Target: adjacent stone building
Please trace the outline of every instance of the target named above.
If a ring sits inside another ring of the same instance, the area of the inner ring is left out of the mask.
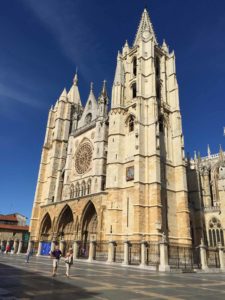
[[[127,41],[118,55],[114,81],[112,89],[111,109],[105,81],[97,100],[94,94],[93,84],[91,84],[90,93],[84,108],[81,101],[78,86],[78,77],[76,73],[69,93],[64,89],[56,103],[50,110],[42,153],[38,179],[30,226],[31,240],[39,243],[39,252],[44,254],[49,251],[51,242],[61,241],[63,247],[70,247],[75,240],[80,240],[83,248],[92,239],[103,242],[112,239],[119,242],[124,240],[158,242],[166,236],[170,244],[191,245],[190,220],[184,147],[175,58],[174,51],[170,51],[165,41],[159,46],[147,11],[145,8],[133,43],[130,47]]]
[[[208,146],[208,154],[205,158],[195,154],[195,158],[188,161],[187,172],[189,195],[189,203],[191,215],[191,223],[193,244],[197,246],[201,241],[202,238],[206,246],[213,247],[217,247],[220,243],[223,247],[224,245],[225,215],[225,154],[220,146],[219,154],[212,154]]]
[[[1,213],[0,218],[0,241],[1,247],[6,248],[6,245],[9,245],[11,249],[13,247],[13,251],[17,252],[20,245],[20,251],[24,251],[27,249],[29,237],[29,226],[26,225],[26,217],[18,213],[13,213],[15,214],[2,215]]]

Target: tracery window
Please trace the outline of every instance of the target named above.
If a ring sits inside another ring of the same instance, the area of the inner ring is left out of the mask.
[[[73,198],[74,196],[74,186],[75,185],[71,184],[70,189],[70,198]]]
[[[87,195],[86,194],[86,186],[85,182],[82,182],[81,189],[81,196]]]
[[[91,180],[89,180],[87,184],[87,194],[90,194],[91,192]]]
[[[79,183],[76,184],[75,195],[77,197],[79,197],[80,193],[80,187]]]
[[[217,243],[221,243],[222,246],[224,246],[224,239],[223,230],[221,224],[221,223],[217,218],[213,217],[209,222],[209,230],[208,235],[209,233],[209,246],[214,247],[215,247],[219,244]]]

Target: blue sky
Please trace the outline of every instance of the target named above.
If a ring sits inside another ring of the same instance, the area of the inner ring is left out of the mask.
[[[175,50],[177,65],[177,74],[180,91],[180,102],[182,114],[185,143],[185,150],[193,155],[193,150],[198,150],[205,156],[208,142],[213,153],[217,153],[220,143],[225,150],[225,137],[223,137],[223,126],[225,126],[225,42],[224,34],[225,28],[225,0],[191,0],[187,1],[173,0],[152,0],[147,1],[133,0],[96,1],[78,0],[16,0],[6,1],[0,0],[0,34],[1,38],[0,57],[0,112],[1,164],[0,213],[20,212],[30,217],[37,178],[41,152],[49,108],[56,101],[64,87],[69,89],[77,66],[78,68],[79,86],[83,104],[86,100],[89,92],[90,81],[94,81],[95,95],[99,94],[103,79],[107,80],[110,94],[114,74],[117,52],[127,39],[132,44],[143,9],[146,2],[159,43],[165,38],[171,50]]]

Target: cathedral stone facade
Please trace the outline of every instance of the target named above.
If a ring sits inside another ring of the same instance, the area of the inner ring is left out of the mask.
[[[76,73],[70,92],[64,90],[54,106],[50,108],[48,120],[31,220],[31,241],[41,242],[45,246],[51,242],[63,241],[67,248],[77,239],[85,246],[90,240],[105,241],[112,239],[119,242],[126,240],[138,242],[143,241],[157,243],[165,236],[169,244],[192,245],[185,158],[178,86],[176,75],[175,51],[170,52],[165,40],[161,46],[157,40],[146,8],[143,13],[132,47],[126,43],[118,54],[114,80],[112,88],[111,107],[109,107],[109,99],[105,81],[99,96],[96,100],[92,83],[89,96],[83,108],[78,87],[78,77]]]

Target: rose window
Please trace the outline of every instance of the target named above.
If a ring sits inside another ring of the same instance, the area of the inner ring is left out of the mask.
[[[78,174],[82,174],[86,172],[90,167],[90,166],[92,159],[92,148],[90,144],[91,143],[85,143],[81,144],[78,148],[75,155],[75,167],[76,171]]]

